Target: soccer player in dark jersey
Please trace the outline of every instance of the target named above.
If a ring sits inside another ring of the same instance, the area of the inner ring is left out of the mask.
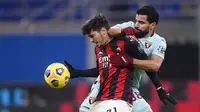
[[[110,27],[106,19],[103,15],[99,14],[101,15],[97,15],[85,23],[82,28],[82,32],[83,34],[88,36],[91,42],[96,44],[95,51],[96,56],[97,60],[97,67],[95,68],[94,69],[92,74],[99,74],[100,76],[100,90],[99,94],[98,94],[95,102],[90,110],[92,112],[101,112],[103,111],[108,112],[114,109],[115,111],[120,112],[131,112],[132,108],[132,90],[133,74],[134,70],[132,66],[124,68],[117,68],[112,66],[109,61],[109,57],[112,55],[117,54],[130,55],[128,56],[136,57],[141,59],[145,59],[148,57],[142,51],[138,50],[138,45],[139,43],[135,40],[134,40],[127,38],[122,37],[114,38],[110,36],[109,36],[107,32]]]

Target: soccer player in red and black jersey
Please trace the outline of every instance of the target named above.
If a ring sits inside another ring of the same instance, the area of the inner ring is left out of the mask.
[[[90,41],[91,42],[96,44],[95,51],[96,56],[97,60],[97,67],[93,69],[93,73],[91,74],[99,74],[100,76],[100,91],[96,99],[96,101],[93,105],[91,109],[91,112],[111,111],[113,109],[117,111],[118,112],[131,112],[132,106],[131,108],[132,102],[132,86],[133,78],[132,78],[134,70],[132,66],[128,67],[119,67],[117,68],[112,66],[109,61],[109,57],[115,54],[121,54],[139,58],[142,59],[146,59],[147,57],[145,53],[138,48],[138,44],[137,40],[128,38],[121,37],[115,38],[110,36],[107,32],[110,27],[107,20],[106,19],[102,14],[99,14],[89,20],[84,24],[82,28],[82,32],[83,34],[88,36]]]

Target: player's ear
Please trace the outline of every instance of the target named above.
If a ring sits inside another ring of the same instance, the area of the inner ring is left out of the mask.
[[[154,22],[150,24],[150,30],[154,30],[157,24],[155,23],[157,22]]]
[[[107,32],[106,28],[102,27],[101,30],[101,34],[105,36],[106,34],[107,36]]]

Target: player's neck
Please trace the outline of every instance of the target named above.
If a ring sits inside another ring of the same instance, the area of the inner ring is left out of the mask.
[[[108,35],[105,39],[105,45],[107,45],[113,38],[113,37]]]
[[[154,31],[151,31],[146,35],[143,37],[152,37],[154,35]]]

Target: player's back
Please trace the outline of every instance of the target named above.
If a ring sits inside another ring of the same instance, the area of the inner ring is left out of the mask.
[[[97,47],[95,48],[98,61],[98,65],[100,78],[100,91],[97,97],[97,100],[107,100],[111,99],[118,100],[122,100],[130,103],[131,105],[132,101],[132,97],[131,99],[132,93],[132,89],[133,75],[133,69],[125,68],[118,68],[111,66],[110,62],[109,61],[109,57],[114,54],[117,54],[118,52],[122,53],[126,53],[125,48],[126,44],[124,40],[120,40],[117,36],[117,38],[113,38],[110,43],[103,47]]]

